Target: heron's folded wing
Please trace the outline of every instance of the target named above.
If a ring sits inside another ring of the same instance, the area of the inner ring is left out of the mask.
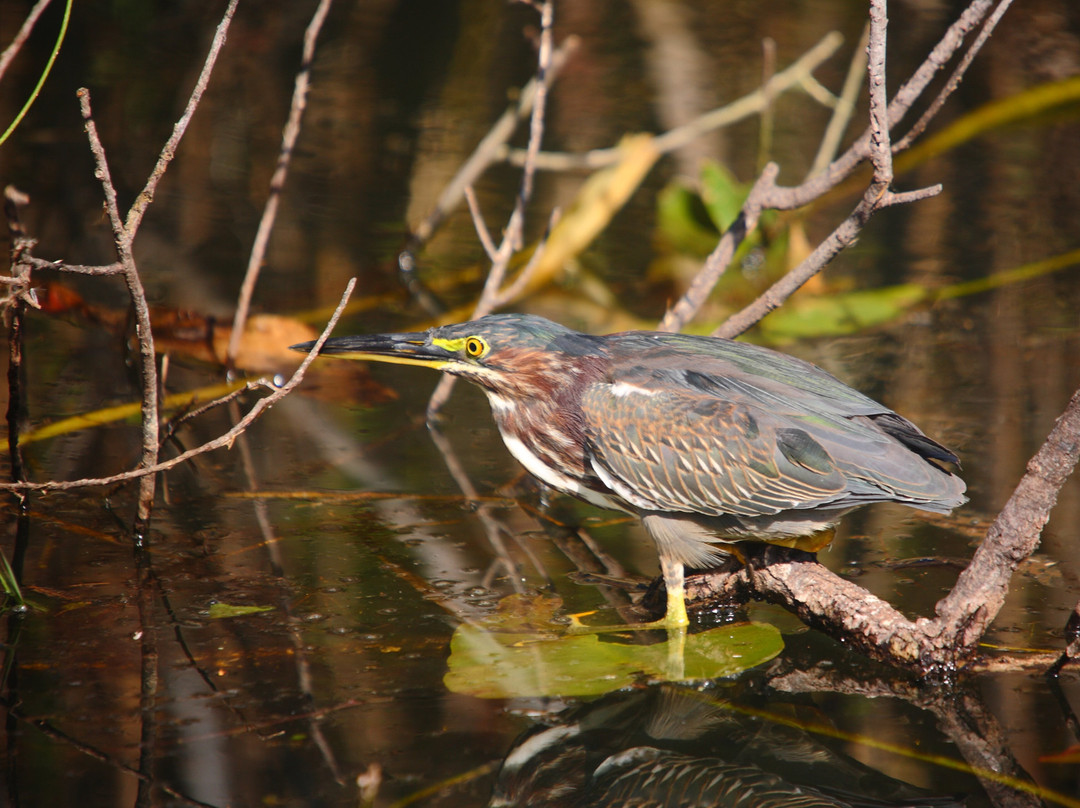
[[[826,449],[807,431],[745,403],[683,390],[659,391],[620,380],[611,384],[593,384],[583,395],[582,408],[591,463],[598,476],[620,496],[641,509],[690,512],[712,515],[760,516],[833,502],[846,496],[847,482]]]

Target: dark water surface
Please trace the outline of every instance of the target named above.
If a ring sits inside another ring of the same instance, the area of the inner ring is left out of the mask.
[[[680,685],[641,682],[605,696],[576,697],[535,684],[512,696],[482,695],[484,672],[443,680],[460,651],[454,630],[490,617],[501,599],[561,598],[560,613],[598,609],[612,623],[619,591],[579,577],[581,544],[536,516],[543,500],[502,446],[480,393],[459,385],[439,426],[481,501],[469,503],[422,418],[434,374],[385,366],[315,379],[260,420],[231,450],[206,455],[163,476],[150,539],[150,568],[137,568],[131,544],[131,488],[33,495],[24,520],[8,501],[4,553],[18,565],[31,610],[4,620],[3,798],[12,806],[76,805],[355,806],[372,781],[375,805],[646,805],[645,791],[662,772],[680,794],[701,787],[712,805],[754,782],[788,805],[796,783],[907,804],[1080,805],[1077,675],[1068,671],[1055,686],[1023,667],[966,677],[954,688],[920,685],[861,659],[776,608],[757,604],[738,616],[779,628],[786,647],[773,661],[727,677]],[[414,328],[429,317],[400,287],[393,265],[405,239],[532,69],[529,10],[499,2],[339,2],[322,36],[305,124],[256,296],[258,311],[302,317],[336,302],[348,278],[358,276],[358,305],[338,333]],[[821,560],[912,615],[931,615],[1080,381],[1080,270],[1076,268],[920,307],[875,329],[786,345],[902,413],[961,454],[971,503],[945,518],[884,506],[854,514]],[[140,188],[195,79],[221,4],[78,3],[55,71],[29,117],[0,152],[0,178],[32,196],[23,217],[41,256],[88,264],[114,260],[73,91],[88,86],[123,207]],[[763,37],[773,38],[780,69],[835,29],[847,42],[817,76],[839,89],[866,10],[849,2],[640,2],[559,3],[557,37],[581,36],[580,50],[553,92],[545,146],[573,151],[610,146],[626,131],[659,131],[761,84]],[[272,173],[311,4],[242,4],[210,88],[136,241],[136,257],[154,305],[229,318]],[[1075,105],[980,136],[897,179],[900,189],[944,182],[941,197],[881,213],[826,277],[837,290],[917,283],[934,289],[978,279],[1080,248],[1080,134]],[[656,193],[675,176],[695,177],[701,157],[721,158],[743,182],[755,176],[761,131],[756,117],[662,160],[621,213],[557,284],[521,306],[594,332],[657,319],[680,284],[666,273],[679,262],[656,229]],[[28,315],[26,391],[30,427],[137,398],[137,380],[118,336],[82,312]],[[1080,22],[1072,0],[1041,0],[1012,8],[938,125],[1030,86],[1080,75]],[[1022,566],[987,644],[1057,653],[1080,588],[1080,483],[1067,483],[1036,556]],[[27,473],[36,480],[105,476],[138,460],[138,427],[123,421],[26,445]],[[479,289],[482,254],[467,214],[458,209],[418,257],[422,279],[450,306],[470,302]],[[655,552],[637,524],[558,498],[553,513],[586,533],[631,578],[656,575]],[[801,92],[778,99],[769,155],[792,183],[807,171],[829,114]],[[948,3],[904,3],[891,7],[890,84],[895,88],[955,15]],[[32,86],[60,21],[53,8],[0,85],[0,118],[6,126]],[[511,205],[517,173],[497,166],[476,187],[489,227],[497,233]],[[529,234],[539,234],[551,207],[570,203],[583,174],[541,174]],[[181,428],[165,457],[222,433],[238,415],[226,406]],[[220,382],[220,372],[179,352],[169,355],[169,392]],[[119,279],[67,278],[95,311],[126,306]],[[849,197],[820,206],[804,220],[808,239],[821,239],[855,201]],[[10,42],[28,4],[0,0],[0,42]]]

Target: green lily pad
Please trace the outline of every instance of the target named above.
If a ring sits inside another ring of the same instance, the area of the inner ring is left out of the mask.
[[[600,695],[634,683],[641,679],[679,681],[729,677],[774,658],[784,647],[779,630],[768,624],[734,624],[687,636],[672,633],[666,642],[644,645],[614,634],[560,634],[492,630],[485,625],[463,624],[454,633],[445,684],[451,691],[486,698],[535,697],[579,697]]]
[[[209,619],[222,619],[264,612],[272,610],[273,606],[236,605],[218,602],[214,602],[209,609]]]

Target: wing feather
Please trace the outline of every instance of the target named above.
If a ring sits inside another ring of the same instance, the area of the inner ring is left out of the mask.
[[[594,384],[584,393],[582,407],[592,466],[602,480],[631,504],[646,510],[691,512],[709,515],[760,516],[827,503],[845,495],[847,482],[826,451],[811,435],[749,405],[676,388],[669,391],[613,394],[610,384]]]

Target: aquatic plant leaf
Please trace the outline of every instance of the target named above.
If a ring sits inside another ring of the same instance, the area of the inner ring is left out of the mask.
[[[1080,75],[1069,78],[1037,85],[1007,97],[987,103],[958,119],[940,132],[921,141],[917,145],[898,155],[894,161],[894,170],[897,175],[907,171],[942,153],[955,148],[975,138],[1002,127],[1034,118],[1058,108],[1065,108],[1080,102]]]
[[[706,256],[716,247],[720,234],[713,224],[700,195],[677,180],[670,183],[661,190],[657,199],[657,230],[670,247],[676,251],[702,257]]]
[[[681,655],[668,641],[645,646],[610,634],[574,634],[502,633],[477,624],[463,624],[454,632],[444,683],[452,691],[484,698],[597,696],[627,686],[643,678],[653,680],[699,680],[732,676],[774,658],[782,649],[783,643],[779,630],[768,624],[747,623],[720,627],[686,637]]]
[[[66,418],[29,431],[19,437],[20,444],[26,444],[59,436],[65,434],[130,418],[137,418],[141,411],[141,402],[130,402]],[[167,396],[162,403],[162,408],[167,412],[196,407],[240,389],[247,385],[247,380],[240,379],[230,382],[212,385]]]
[[[783,307],[769,314],[759,325],[762,336],[770,343],[780,343],[808,338],[850,334],[891,321],[932,296],[932,291],[918,284],[903,284],[869,290],[861,290],[843,293],[833,293],[821,296],[805,296],[793,298]]]
[[[703,166],[701,172],[701,198],[713,222],[721,232],[727,230],[736,219],[749,192],[751,186],[739,182],[731,172],[721,163],[714,161],[707,161]]]
[[[215,602],[210,606],[208,615],[210,619],[223,619],[259,613],[273,610],[273,606],[237,605],[219,602]]]

